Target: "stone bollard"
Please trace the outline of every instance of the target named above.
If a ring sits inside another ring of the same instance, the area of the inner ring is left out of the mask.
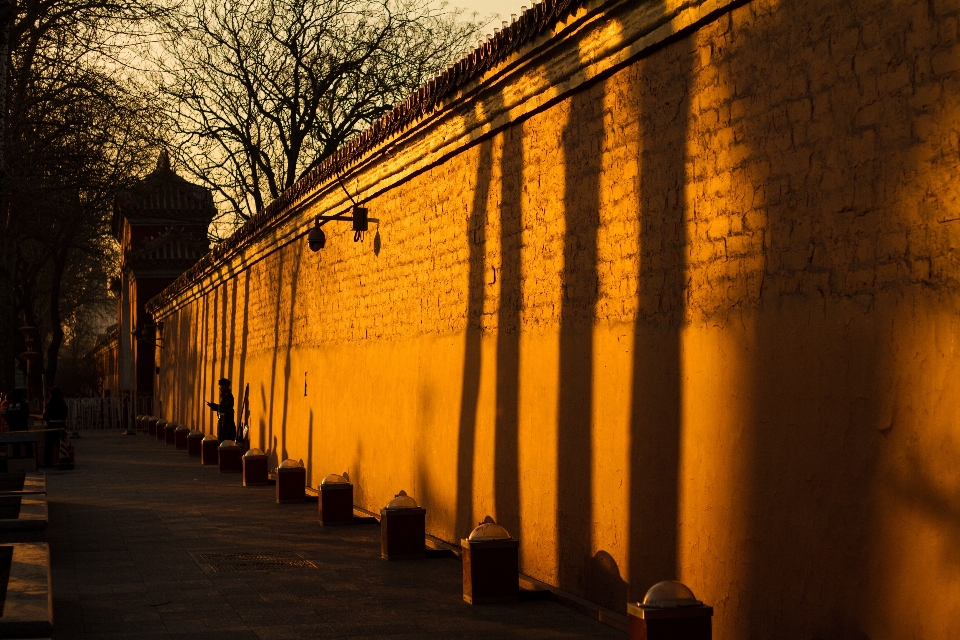
[[[692,591],[685,585],[676,581],[664,581],[656,584],[648,590],[642,603],[628,604],[629,626],[629,640],[712,640],[712,621],[713,609],[696,599]]]
[[[242,464],[240,448],[234,440],[226,440],[219,444],[218,451],[218,461],[220,473],[242,473]]]
[[[147,425],[148,435],[156,437],[157,424],[161,421],[158,418],[151,416],[147,421]]]
[[[166,444],[171,445],[176,445],[175,435],[176,429],[178,427],[177,423],[173,422],[166,422],[164,429],[164,439]]]
[[[187,448],[188,456],[193,457],[201,457],[202,447],[202,442],[205,435],[196,430],[191,430],[187,436]]]
[[[60,454],[57,466],[59,470],[73,470],[75,467],[75,447],[67,441],[65,434],[63,439],[61,441]]]
[[[302,462],[288,459],[282,462],[277,469],[276,486],[276,503],[297,503],[305,501],[305,468]]]
[[[156,438],[160,441],[164,441],[165,437],[165,429],[167,422],[162,419],[158,419],[156,427]]]
[[[488,516],[466,539],[462,539],[463,598],[467,603],[476,605],[519,602],[519,569],[518,556],[519,544],[504,528],[497,524]]]
[[[218,452],[219,443],[216,436],[212,434],[208,434],[203,437],[201,444],[201,465],[219,465],[219,450]]]
[[[318,503],[320,522],[323,526],[353,524],[353,485],[349,482],[346,472],[342,475],[332,474],[326,476],[321,482]]]
[[[400,560],[423,559],[425,555],[425,509],[421,508],[414,499],[401,490],[381,511],[381,557],[386,560]]]
[[[269,481],[268,474],[268,456],[261,450],[257,448],[253,448],[246,452],[242,457],[243,475],[243,486],[258,486],[267,485]]]
[[[178,425],[175,430],[174,435],[176,449],[181,450],[188,450],[188,437],[190,433],[190,429],[183,425]]]

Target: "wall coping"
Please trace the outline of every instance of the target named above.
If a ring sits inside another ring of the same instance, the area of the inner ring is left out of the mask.
[[[167,316],[310,231],[305,224],[318,212],[345,211],[352,205],[341,189],[340,181],[356,186],[356,201],[365,202],[455,155],[490,135],[539,112],[647,54],[681,34],[696,29],[748,0],[646,0],[638,6],[635,0],[544,0],[518,17],[517,21],[423,86],[369,128],[344,144],[340,149],[258,213],[145,305],[156,320]]]

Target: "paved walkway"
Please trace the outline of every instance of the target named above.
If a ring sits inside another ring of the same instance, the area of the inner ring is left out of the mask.
[[[47,474],[50,521],[48,535],[52,556],[56,639],[174,638],[242,640],[296,638],[625,638],[624,634],[551,601],[524,602],[518,605],[473,607],[461,601],[461,566],[457,559],[435,559],[418,562],[387,562],[379,559],[379,527],[375,524],[328,528],[318,525],[317,504],[276,505],[272,487],[243,488],[238,474],[222,474],[153,437],[87,433],[76,442],[77,470]],[[306,559],[316,567],[284,567],[269,571],[213,571],[210,553],[247,553],[289,560]]]

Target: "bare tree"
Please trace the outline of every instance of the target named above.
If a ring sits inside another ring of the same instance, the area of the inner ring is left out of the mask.
[[[125,81],[113,58],[145,19],[161,17],[167,10],[138,0],[20,0],[11,4],[2,25],[8,49],[0,48],[0,74],[7,77],[0,89],[0,208],[2,212],[0,282],[0,384],[9,387],[20,335],[14,329],[22,323],[42,328],[48,382],[56,376],[59,349],[85,305],[101,304],[104,274],[112,269],[116,253],[108,233],[113,193],[141,169],[156,132],[146,124],[156,120],[138,88]]]
[[[145,168],[156,153],[146,144],[154,137],[152,107],[139,96],[129,94],[128,88],[98,70],[78,69],[58,77],[52,87],[42,78],[31,86],[46,98],[37,101],[44,108],[26,110],[22,115],[30,135],[16,139],[22,160],[8,169],[8,202],[19,218],[15,247],[14,292],[16,306],[24,323],[42,328],[46,354],[44,372],[50,385],[56,378],[59,351],[74,322],[84,307],[93,307],[94,314],[106,301],[105,279],[117,263],[117,250],[109,226],[115,194]]]
[[[169,97],[170,117],[177,127],[181,165],[218,193],[235,225],[264,207],[356,133],[365,128],[423,82],[442,70],[476,35],[478,24],[461,20],[460,14],[421,0],[227,0],[221,3],[197,3],[167,29],[178,36],[167,41],[159,62],[161,90]]]

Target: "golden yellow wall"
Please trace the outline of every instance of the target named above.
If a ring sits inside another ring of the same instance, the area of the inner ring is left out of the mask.
[[[204,407],[221,375],[250,386],[254,446],[306,462],[311,485],[330,472],[350,472],[359,506],[375,510],[402,488],[426,505],[429,533],[455,542],[489,513],[521,540],[522,571],[619,611],[656,581],[678,577],[715,608],[716,638],[960,638],[960,352],[960,118],[959,2],[916,0],[754,0],[696,23],[721,3],[702,2],[700,17],[683,22],[679,2],[616,3],[574,35],[560,33],[554,50],[516,76],[491,74],[470,99],[428,119],[394,151],[374,157],[352,175],[380,229],[355,245],[346,226],[328,225],[328,249],[312,255],[301,237],[315,213],[343,209],[331,188],[159,310],[166,325],[159,392],[172,418],[210,431],[214,418]],[[636,27],[659,13],[673,15],[670,30],[698,27],[666,42]],[[536,85],[557,88],[554,98],[513,100]],[[556,70],[571,57],[589,71],[573,76]],[[588,65],[621,55],[603,71]]]

